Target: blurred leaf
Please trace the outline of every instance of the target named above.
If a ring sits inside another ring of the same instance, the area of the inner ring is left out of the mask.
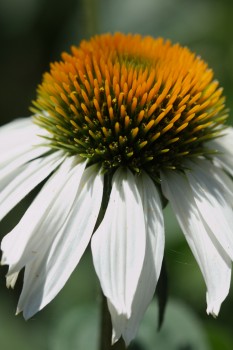
[[[98,349],[99,334],[98,336],[98,325],[99,317],[97,308],[97,304],[95,305],[86,304],[78,307],[67,313],[65,317],[61,319],[56,328],[51,333],[50,345],[49,350],[81,349],[96,350]]]
[[[154,350],[158,349],[181,350],[210,350],[206,338],[204,331],[201,323],[192,311],[180,302],[173,301],[168,303],[163,326],[159,332],[156,331],[156,314],[158,314],[158,308],[155,302],[152,302],[148,310],[140,327],[138,336],[134,342],[130,345],[129,350]],[[98,330],[100,318],[96,306],[88,304],[77,307],[67,314],[57,325],[51,334],[50,346],[49,350],[80,349],[97,350],[99,339]]]
[[[210,348],[207,342],[207,339],[201,323],[193,312],[185,305],[180,302],[169,300],[167,307],[163,325],[159,332],[156,331],[156,314],[158,310],[155,302],[150,305],[146,313],[144,320],[141,325],[137,339],[138,346],[142,349],[147,350],[159,350],[163,349],[176,350],[209,350]],[[136,349],[136,345],[131,345],[130,350]]]
[[[21,315],[16,317],[12,308],[12,301],[10,297],[6,298],[1,295],[0,329],[0,349],[5,350],[21,349],[26,350],[45,350],[47,347],[47,329],[42,327],[42,323],[38,322],[38,320],[31,320],[26,322]]]
[[[207,326],[207,334],[210,341],[211,346],[211,350],[220,350],[218,349],[225,350],[232,350],[233,348],[233,338],[232,333],[229,333],[226,329],[220,328],[216,323],[215,327],[212,323],[211,325]]]

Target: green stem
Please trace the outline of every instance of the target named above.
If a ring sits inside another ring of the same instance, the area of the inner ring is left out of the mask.
[[[108,309],[107,302],[107,301],[103,294],[102,295],[101,318],[101,326],[100,343],[99,350],[126,350],[125,344],[122,338],[116,343],[113,345],[111,345],[112,332],[112,328],[111,317]]]

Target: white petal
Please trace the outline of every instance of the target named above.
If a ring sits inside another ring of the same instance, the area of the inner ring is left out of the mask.
[[[0,142],[1,150],[7,151],[10,148],[15,148],[23,144],[27,144],[28,142],[37,141],[41,140],[40,135],[49,135],[46,129],[41,128],[33,122],[33,117],[28,117],[24,118],[18,118],[11,122],[0,127]],[[10,134],[13,137],[9,137]]]
[[[233,129],[232,127],[228,127],[222,131],[222,136],[214,140],[207,143],[206,146],[210,148],[211,149],[216,150],[220,153],[215,156],[216,163],[218,164],[228,172],[232,177],[233,175]]]
[[[162,189],[164,194],[170,202],[174,212],[192,251],[198,263],[204,277],[207,288],[207,312],[216,315],[218,314],[221,304],[227,295],[229,291],[231,275],[231,261],[229,257],[220,245],[209,228],[205,223],[197,207],[193,194],[186,177],[182,174],[173,171],[162,174]]]
[[[55,238],[36,259],[27,265],[25,269],[24,284],[18,305],[18,313],[22,310],[25,318],[29,318],[38,311],[40,310],[54,298],[62,288],[77,265],[85,250],[90,240],[99,212],[102,200],[103,186],[103,176],[99,174],[95,166],[91,166],[85,170],[83,175],[72,210],[61,230]]]
[[[164,225],[162,208],[160,198],[157,190],[153,182],[148,175],[144,173],[143,175],[137,178],[137,183],[143,203],[143,209],[145,218],[146,230],[146,250],[145,257],[141,274],[138,285],[133,302],[132,309],[132,314],[125,327],[122,332],[122,334],[127,346],[135,337],[141,321],[147,308],[153,297],[160,273],[163,258],[165,241],[164,230]]]
[[[37,141],[37,143],[28,141],[24,144],[20,144],[14,148],[12,147],[5,151],[0,155],[0,166],[1,168],[6,167],[12,162],[16,162],[18,157],[23,157],[27,160],[23,162],[29,161],[25,158],[33,159],[28,156],[23,156],[32,150],[40,148],[40,152],[38,156],[47,152],[51,150],[50,148],[46,146],[42,146],[43,142],[42,138],[39,139],[40,142]],[[42,151],[43,148],[43,153]]]
[[[61,163],[64,158],[63,152],[56,152],[48,156],[37,159],[25,165],[20,168],[17,175],[12,180],[0,193],[0,220],[17,204],[34,188],[42,181]]]
[[[60,167],[44,186],[34,201],[28,209],[19,223],[12,231],[3,238],[1,248],[3,252],[2,259],[2,264],[9,264],[9,275],[20,270],[26,264],[31,260],[35,259],[36,255],[40,253],[46,241],[51,242],[65,221],[72,207],[74,201],[81,177],[85,168],[86,162],[83,162],[76,165],[77,157],[67,157]]]
[[[30,117],[27,117],[23,118],[18,118],[8,123],[1,126],[0,131],[0,136],[2,136],[5,132],[17,130],[24,129],[28,126],[32,125],[32,120]]]
[[[112,189],[108,205],[104,218],[98,229],[94,234],[92,240],[92,250],[94,265],[102,287],[103,292],[117,311],[119,317],[123,316],[129,318],[131,315],[131,311],[132,304],[137,287],[143,264],[145,253],[145,223],[141,198],[136,183],[135,178],[129,170],[118,169],[113,177],[112,185]]]
[[[38,147],[32,148],[34,147],[30,146],[31,147],[28,151],[21,153],[23,154],[18,154],[16,153],[13,160],[11,159],[10,158],[6,165],[1,167],[0,172],[0,183],[8,179],[8,177],[12,178],[11,173],[15,174],[16,171],[23,165],[29,161],[41,156],[42,155],[48,151],[48,147]]]
[[[14,160],[19,156],[22,155],[28,151],[33,147],[46,143],[46,141],[38,135],[43,135],[48,134],[45,129],[39,127],[33,123],[32,118],[25,118],[17,120],[5,125],[0,128],[0,166],[6,165]],[[44,147],[44,151],[48,151],[48,147]]]
[[[233,182],[230,176],[222,169],[216,166],[212,167],[214,166],[212,164],[209,166],[209,162],[205,161],[203,163],[202,161],[202,166],[206,173],[210,172],[210,167],[213,168],[213,171],[211,171],[211,177],[212,177],[219,183],[222,188],[222,192],[224,195],[224,196],[229,203],[233,203]]]
[[[32,122],[32,118],[26,118],[14,121],[11,123],[7,124],[0,128],[0,191],[4,189],[15,177],[22,170],[21,167],[28,162],[44,154],[50,150],[50,148],[42,145],[46,143],[43,138],[39,137],[38,134],[44,135],[46,131],[36,125]]]
[[[226,193],[224,186],[215,176],[216,168],[209,161],[201,160],[195,164],[192,164],[192,169],[187,175],[199,213],[201,214],[203,219],[210,228],[217,240],[231,258],[233,261],[233,213],[232,209],[233,197],[231,197],[231,202],[229,202],[229,193]],[[219,174],[220,169],[217,169]]]
[[[120,313],[119,312],[111,302],[110,299],[107,299],[108,308],[111,316],[112,328],[112,345],[119,340],[127,326],[127,322],[128,318],[126,314]],[[126,342],[125,338],[124,341]]]
[[[16,272],[10,275],[11,276],[6,276],[6,284],[7,288],[14,288],[16,282],[19,274],[19,270],[18,272]]]
[[[21,144],[22,143],[27,143],[27,140],[34,135],[35,135],[35,129],[39,128],[33,123],[32,118],[20,118],[11,122],[0,127],[0,142],[1,150],[3,151],[7,151],[10,147],[15,148]],[[10,134],[13,137],[9,137]]]
[[[0,179],[0,192],[2,192],[5,188],[6,187],[15,179],[22,170],[22,169],[22,168],[24,165],[20,167],[15,169],[14,170],[9,173],[11,174],[6,174],[8,175],[3,177],[5,178]]]
[[[154,257],[153,261],[156,283],[157,283],[160,273],[163,258],[164,250],[165,239],[164,234],[164,224],[162,207],[159,193],[155,185],[149,176],[145,172],[139,177],[137,179],[137,184],[139,189],[143,204],[143,209],[145,220],[147,239],[147,241],[151,247],[151,250]]]

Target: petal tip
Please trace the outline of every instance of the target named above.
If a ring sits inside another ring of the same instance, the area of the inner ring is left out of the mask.
[[[216,305],[212,304],[207,306],[207,310],[206,311],[208,315],[212,315],[215,318],[217,318],[218,315],[220,310],[221,304],[217,303],[214,304]]]
[[[15,316],[18,316],[22,311],[18,306],[15,313]]]

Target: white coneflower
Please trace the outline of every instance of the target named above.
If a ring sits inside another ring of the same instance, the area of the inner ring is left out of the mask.
[[[53,299],[64,285],[77,265],[90,241],[92,250],[94,266],[104,294],[107,299],[113,327],[113,343],[122,336],[127,344],[134,338],[143,315],[153,296],[159,276],[164,252],[164,228],[161,195],[169,200],[187,241],[199,265],[207,287],[207,312],[216,315],[229,290],[233,252],[233,185],[228,173],[233,175],[233,164],[232,129],[223,124],[227,116],[221,90],[213,77],[213,73],[201,59],[187,49],[164,40],[118,33],[97,36],[72,48],[72,54],[63,53],[62,61],[52,64],[50,72],[45,74],[32,110],[35,116],[15,121],[0,128],[0,190],[0,217],[2,218],[41,181],[47,181],[16,227],[4,237],[1,246],[3,252],[2,264],[8,264],[7,285],[14,287],[19,271],[25,267],[23,288],[18,305],[18,312],[23,311],[24,317],[29,318]],[[99,214],[106,207],[102,221]]]

